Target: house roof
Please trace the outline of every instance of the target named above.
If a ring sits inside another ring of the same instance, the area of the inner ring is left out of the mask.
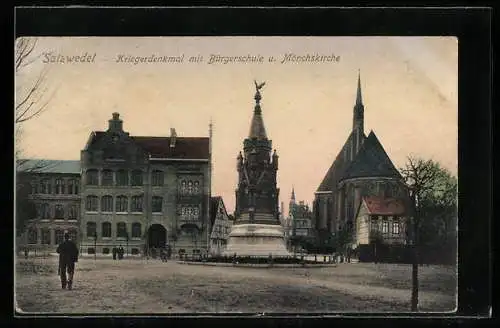
[[[354,132],[351,132],[344,145],[338,154],[336,158],[330,167],[317,190],[317,192],[327,191],[331,191],[337,189],[337,184],[341,179],[346,168],[349,162],[349,158],[345,158],[345,150],[350,146],[352,141],[354,137]]]
[[[366,139],[365,139],[361,148],[356,156],[343,173],[341,180],[360,177],[392,177],[401,178],[400,174],[393,164],[386,152],[373,131],[372,130]]]
[[[211,227],[213,227],[217,214],[219,206],[220,201],[222,201],[222,197],[218,196],[216,196],[210,198],[210,217]]]
[[[405,214],[405,206],[403,200],[399,199],[391,198],[387,198],[376,196],[372,196],[368,197],[363,197],[362,201],[365,205],[369,214],[372,215],[401,215]]]
[[[176,137],[175,147],[170,147],[170,137],[138,136],[129,136],[141,149],[150,154],[152,158],[164,158],[187,159],[209,159],[209,137]],[[95,131],[92,134],[88,144],[90,146],[99,141],[106,133],[102,131]]]
[[[72,174],[81,174],[81,164],[79,160],[58,160],[36,159],[20,159],[16,168],[17,172],[38,173],[49,173]]]

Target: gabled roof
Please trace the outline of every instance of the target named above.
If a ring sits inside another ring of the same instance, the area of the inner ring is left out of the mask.
[[[379,197],[377,196],[371,196],[369,197],[363,197],[362,202],[367,210],[368,214],[373,215],[402,215],[406,214],[404,202],[400,199]]]
[[[346,141],[344,145],[338,154],[336,158],[327,172],[320,185],[316,192],[327,191],[337,190],[337,184],[340,180],[347,166],[350,162],[348,158],[345,158],[346,150],[350,146],[352,141],[354,137],[354,130],[349,136]]]
[[[57,160],[35,159],[20,159],[16,168],[17,172],[38,173],[48,173],[71,174],[81,174],[81,164],[79,160]]]
[[[400,178],[401,176],[399,172],[395,167],[373,131],[372,130],[366,139],[365,139],[361,148],[356,156],[343,173],[341,180],[352,178],[365,177],[391,177]]]
[[[219,204],[222,200],[222,197],[218,196],[216,196],[210,198],[210,217],[211,227],[213,227],[218,212]]]
[[[129,136],[136,144],[146,152],[150,154],[152,158],[164,158],[187,159],[209,159],[209,137],[176,137],[175,147],[170,147],[170,137],[138,136]],[[94,131],[91,135],[87,146],[91,146],[98,142],[107,133],[102,131]]]

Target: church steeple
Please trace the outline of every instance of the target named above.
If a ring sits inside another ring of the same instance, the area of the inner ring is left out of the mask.
[[[296,198],[295,197],[294,187],[292,187],[291,200],[292,201],[295,203]]]
[[[353,111],[353,125],[354,143],[352,144],[351,161],[359,150],[364,140],[364,107],[362,99],[361,82],[360,76],[360,72],[358,69],[358,79],[357,84],[356,99]]]
[[[260,101],[262,97],[259,90],[263,87],[265,82],[258,85],[255,81],[256,89],[256,93],[254,97],[256,102],[255,106],[249,134],[249,139],[267,139],[266,131],[264,125],[262,114],[262,110],[260,105]]]
[[[357,106],[361,105],[361,106],[363,105],[362,100],[361,84],[360,79],[360,72],[358,69],[358,83],[357,87],[356,104]]]

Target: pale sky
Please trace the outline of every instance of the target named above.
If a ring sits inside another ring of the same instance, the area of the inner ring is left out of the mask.
[[[266,81],[261,102],[266,131],[279,155],[278,188],[287,213],[291,190],[294,185],[297,199],[312,204],[314,193],[350,132],[359,68],[365,109],[365,132],[374,131],[397,168],[402,167],[408,155],[436,160],[456,175],[458,162],[458,40],[453,37],[162,37],[158,38],[100,37],[68,38],[38,38],[36,52],[39,56],[16,77],[16,90],[18,99],[43,68],[47,70],[46,97],[52,95],[46,111],[40,116],[23,124],[16,146],[22,148],[22,157],[70,160],[79,160],[81,152],[92,130],[106,130],[112,112],[118,111],[124,122],[124,130],[133,135],[168,136],[171,128],[175,128],[178,136],[208,136],[210,118],[214,124],[212,196],[221,195],[229,212],[234,211],[234,191],[237,184],[236,157],[249,131],[254,104],[255,81]],[[153,56],[175,56],[184,54],[184,63],[116,63],[117,55]],[[299,55],[314,54],[339,56],[339,62],[311,63],[279,63],[287,52]],[[266,61],[260,63],[207,64],[211,54],[230,56],[262,55]],[[44,63],[46,51],[65,56],[95,54],[94,63]],[[202,55],[205,61],[198,63],[188,63],[188,57]],[[273,64],[267,61],[269,55],[277,59]]]

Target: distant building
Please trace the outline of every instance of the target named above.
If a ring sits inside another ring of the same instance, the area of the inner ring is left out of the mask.
[[[210,237],[210,247],[209,252],[213,255],[220,255],[225,250],[233,222],[234,217],[230,217],[227,212],[223,201],[222,197],[216,196],[218,197],[211,197],[210,215],[211,227],[212,227]]]
[[[309,206],[304,203],[304,201],[299,201],[299,203],[296,203],[294,189],[292,189],[292,194],[291,199],[289,205],[289,210],[288,225],[292,236],[311,237],[314,233],[312,229],[312,212],[309,207]]]
[[[407,230],[408,222],[407,211],[404,204],[401,200],[389,198],[377,197],[363,197],[356,216],[356,227],[357,231],[356,238],[356,246],[371,244],[377,242],[384,244],[395,245],[405,245],[407,242]]]
[[[211,151],[210,138],[202,137],[178,137],[174,128],[169,137],[147,136],[132,136],[123,130],[123,122],[117,113],[113,113],[106,131],[93,131],[81,153],[82,180],[81,197],[81,247],[84,253],[93,253],[108,254],[115,245],[127,248],[127,254],[138,254],[152,248],[161,248],[168,244],[172,245],[174,251],[181,248],[188,252],[193,250],[208,249],[210,233],[209,207],[210,203]]]
[[[362,197],[374,196],[388,198],[396,198],[407,202],[407,191],[400,174],[393,164],[373,131],[371,131],[367,137],[364,132],[364,106],[362,100],[360,79],[358,75],[358,82],[356,98],[353,114],[353,127],[344,145],[338,154],[315,193],[315,198],[313,206],[314,216],[314,227],[321,238],[327,238],[345,228],[355,239],[355,227],[356,211],[360,204]]]
[[[16,203],[21,204],[23,213],[16,213],[16,215],[27,215],[25,229],[18,240],[18,247],[47,252],[55,252],[56,246],[63,241],[65,231],[70,234],[71,239],[79,243],[80,194],[80,161],[72,160],[20,160],[17,169],[16,185],[18,189]],[[33,211],[25,211],[27,207],[33,207]]]

